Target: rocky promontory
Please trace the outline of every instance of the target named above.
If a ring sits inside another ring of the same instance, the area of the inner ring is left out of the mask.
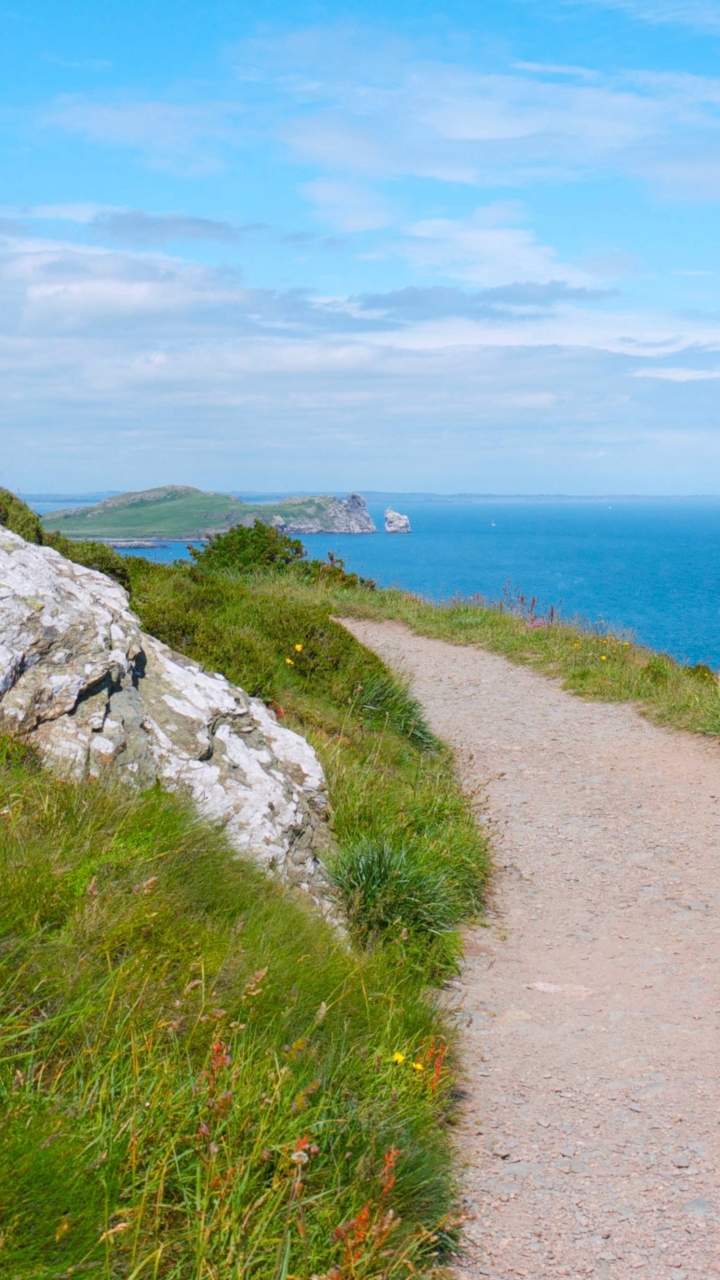
[[[320,856],[329,845],[325,778],[316,754],[304,738],[281,726],[265,704],[142,632],[123,588],[102,574],[69,561],[50,547],[35,545],[0,526],[0,729],[34,745],[45,763],[69,778],[118,778],[144,789],[157,781],[170,790],[185,790],[203,816],[224,825],[233,847],[310,896],[324,914],[332,916],[335,906]]]
[[[283,504],[287,509],[287,514],[277,512],[272,519],[272,523],[287,534],[298,535],[328,532],[359,534],[376,532],[376,526],[370,515],[364,498],[361,494],[352,493],[345,499],[331,498],[327,499],[321,498],[313,500],[319,506],[315,513],[307,510],[308,500],[288,500]],[[291,509],[297,503],[298,510]]]

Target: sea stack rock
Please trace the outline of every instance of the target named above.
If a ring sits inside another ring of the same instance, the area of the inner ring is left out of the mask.
[[[385,533],[394,533],[407,534],[411,532],[411,526],[408,516],[395,511],[389,506],[385,512]]]
[[[291,887],[306,893],[326,918],[335,919],[335,904],[321,856],[330,845],[325,777],[315,752],[304,738],[280,725],[266,704],[142,632],[122,587],[102,574],[68,561],[53,549],[29,543],[0,526],[0,733],[9,733],[35,746],[45,764],[68,778],[116,778],[144,789],[158,782],[167,789],[186,792],[202,815],[223,825],[237,853],[253,858]]]

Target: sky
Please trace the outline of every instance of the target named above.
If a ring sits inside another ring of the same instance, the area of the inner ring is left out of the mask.
[[[0,485],[32,493],[142,488],[174,482],[225,491],[413,491],[489,493],[720,494],[720,0],[465,0],[298,4],[250,5],[240,0],[103,0],[0,0]]]

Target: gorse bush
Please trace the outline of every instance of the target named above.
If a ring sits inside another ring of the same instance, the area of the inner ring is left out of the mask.
[[[0,524],[32,543],[42,545],[43,541],[43,531],[40,517],[25,503],[15,495],[6,489],[0,487]]]
[[[231,858],[222,835],[196,821],[181,802],[155,790],[141,797],[91,786],[67,786],[38,771],[14,748],[3,747],[0,777],[0,933],[0,1099],[0,1269],[3,1275],[35,1280],[86,1268],[101,1276],[233,1276],[272,1280],[290,1276],[409,1277],[437,1252],[451,1204],[447,1143],[439,1124],[448,1114],[445,1029],[423,999],[412,969],[382,952],[356,957],[316,918],[273,886],[251,864]]]
[[[235,570],[241,572],[256,568],[285,567],[301,559],[305,554],[302,542],[286,535],[276,528],[256,519],[250,526],[236,525],[225,533],[211,537],[201,549],[189,547],[190,557],[203,569],[212,571],[223,570]]]

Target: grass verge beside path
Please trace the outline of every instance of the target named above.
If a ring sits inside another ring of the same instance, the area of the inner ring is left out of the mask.
[[[337,599],[335,607],[349,616],[402,621],[419,633],[455,644],[474,644],[561,680],[566,690],[589,700],[635,703],[643,714],[657,723],[710,736],[720,736],[720,685],[715,674],[706,665],[684,666],[667,655],[658,653],[618,636],[578,624],[570,624],[471,600],[454,600],[438,605],[393,589],[376,592],[353,591]]]
[[[330,618],[330,608],[349,592],[306,583],[290,570],[252,575],[202,572],[191,565],[169,567],[134,561],[131,603],[148,631],[249,691],[270,701],[286,723],[304,734],[317,749],[328,777],[333,827],[342,854],[334,870],[358,941],[391,943],[408,963],[416,964],[426,980],[438,981],[457,958],[459,945],[455,927],[478,910],[489,867],[487,844],[453,774],[451,754],[429,732],[417,704],[380,661]]]

